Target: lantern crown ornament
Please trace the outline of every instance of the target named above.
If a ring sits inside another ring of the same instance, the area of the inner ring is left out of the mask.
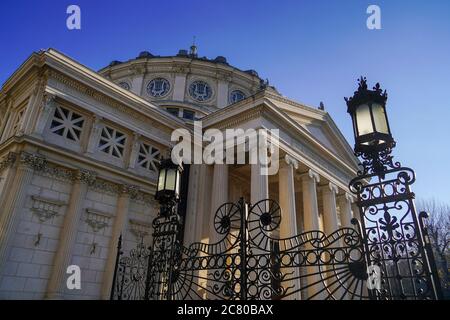
[[[367,80],[364,76],[358,79],[358,87],[353,96],[345,99],[347,106],[347,111],[350,115],[352,119],[355,142],[354,151],[356,156],[360,157],[364,160],[362,164],[364,168],[362,175],[370,172],[379,173],[382,177],[384,172],[392,163],[392,158],[390,154],[392,150],[395,146],[395,142],[392,136],[386,111],[387,92],[381,89],[380,83],[376,83],[372,90],[368,89]]]

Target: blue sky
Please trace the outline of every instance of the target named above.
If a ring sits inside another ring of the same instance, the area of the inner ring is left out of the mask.
[[[448,120],[450,115],[450,1],[399,1],[346,1],[319,0],[299,1],[235,0],[149,1],[77,1],[48,0],[34,1],[0,1],[0,84],[34,51],[50,47],[56,48],[91,68],[99,69],[113,60],[126,60],[137,56],[140,51],[147,50],[158,55],[173,55],[180,49],[189,47],[195,34],[200,56],[215,57],[223,54],[233,66],[245,69],[255,69],[284,95],[316,107],[321,100],[352,146],[353,140],[351,125],[343,97],[351,95],[356,88],[356,79],[361,75],[367,76],[370,86],[379,81],[388,92],[388,113],[397,147],[394,151],[395,159],[416,170],[418,180],[413,188],[419,198],[435,197],[450,204],[450,170],[447,163],[450,159],[450,125]],[[82,30],[70,31],[66,28],[66,7],[71,4],[79,4],[82,14]],[[368,30],[366,26],[366,9],[371,3],[381,7],[382,30]]]

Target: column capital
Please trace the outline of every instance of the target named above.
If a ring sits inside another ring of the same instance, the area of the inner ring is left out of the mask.
[[[124,196],[128,196],[132,198],[134,198],[138,195],[139,189],[139,187],[137,186],[125,184],[121,184],[120,186],[119,184],[119,194]]]
[[[75,172],[74,176],[74,180],[89,185],[91,185],[95,183],[97,177],[97,173],[93,171],[83,169],[79,169]]]
[[[311,169],[308,170],[308,171],[298,176],[303,180],[303,181],[312,179],[317,183],[321,182],[320,181],[320,175],[316,172]]]
[[[334,183],[330,182],[328,184],[320,186],[320,190],[323,192],[331,192],[335,194],[335,195],[338,194],[339,189],[338,188]]]
[[[344,192],[344,193],[338,196],[338,198],[343,200],[348,201],[351,203],[353,203],[355,200],[353,196],[348,192]]]
[[[292,166],[296,171],[299,167],[299,162],[294,158],[288,154],[286,154],[284,158],[286,164]]]
[[[47,163],[46,158],[40,155],[29,153],[24,151],[20,153],[20,164],[27,166],[37,171],[40,171],[44,169],[47,165]]]
[[[134,132],[133,133],[133,142],[137,142],[138,140],[139,138],[140,140],[141,135],[140,133]]]
[[[45,93],[44,91],[44,96],[42,102],[43,102],[42,105],[44,107],[48,106],[52,103],[55,102],[56,98],[56,94],[46,91]]]

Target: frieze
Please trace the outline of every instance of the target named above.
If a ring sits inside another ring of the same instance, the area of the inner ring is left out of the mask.
[[[86,184],[92,189],[98,191],[116,195],[127,193],[131,199],[144,203],[145,205],[153,207],[157,209],[159,206],[153,195],[140,191],[138,186],[114,183],[103,179],[98,178],[98,175],[95,171],[83,169],[70,169],[54,165],[48,162],[46,158],[43,156],[26,152],[22,152],[18,155],[12,152],[11,151],[0,163],[0,171],[8,166],[10,166],[19,158],[20,162],[34,169],[35,174],[41,175],[65,181],[79,181],[82,183]]]
[[[50,72],[51,77],[63,84],[74,89],[79,92],[83,93],[104,104],[112,107],[116,109],[121,112],[125,113],[137,120],[142,120],[143,115],[139,112],[134,111],[133,109],[126,105],[118,102],[115,100],[103,94],[76,81],[71,79],[60,73],[55,71]],[[149,118],[148,118],[146,123],[155,124],[155,121]],[[149,111],[142,107],[137,106],[141,111],[145,112]]]
[[[139,187],[131,185],[123,184],[121,185],[119,185],[119,193],[129,195],[131,199],[135,199],[138,196],[139,192]]]
[[[17,154],[13,152],[9,152],[0,162],[0,172],[9,167],[13,165],[17,159]]]
[[[90,186],[94,185],[97,181],[97,176],[96,172],[88,170],[83,169],[79,169],[75,172],[74,179],[74,180],[79,181]]]
[[[41,171],[45,168],[47,164],[46,159],[42,156],[36,154],[32,154],[27,152],[21,152],[19,162],[37,171]]]
[[[96,179],[91,186],[92,189],[98,191],[107,193],[115,195],[119,194],[120,188],[118,184],[101,179]]]
[[[86,95],[96,101],[103,103],[105,107],[112,107],[117,115],[123,117],[123,113],[132,117],[136,124],[145,124],[146,127],[153,128],[149,131],[157,136],[161,136],[165,139],[169,139],[171,130],[159,122],[148,117],[147,116],[143,122],[143,114],[134,110],[130,107],[115,100],[103,94],[99,93],[93,89],[83,85],[57,72],[53,71],[52,74],[52,78],[57,82],[52,82],[52,86],[54,86],[60,90],[74,95],[77,93],[81,93]],[[148,111],[141,107],[138,108],[142,111],[148,113]],[[97,104],[97,108],[101,106]]]

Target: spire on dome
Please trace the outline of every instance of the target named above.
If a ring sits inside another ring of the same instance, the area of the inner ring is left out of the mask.
[[[198,56],[197,51],[197,46],[195,44],[196,37],[194,35],[193,39],[193,43],[190,48],[190,56],[195,57],[197,57]]]

